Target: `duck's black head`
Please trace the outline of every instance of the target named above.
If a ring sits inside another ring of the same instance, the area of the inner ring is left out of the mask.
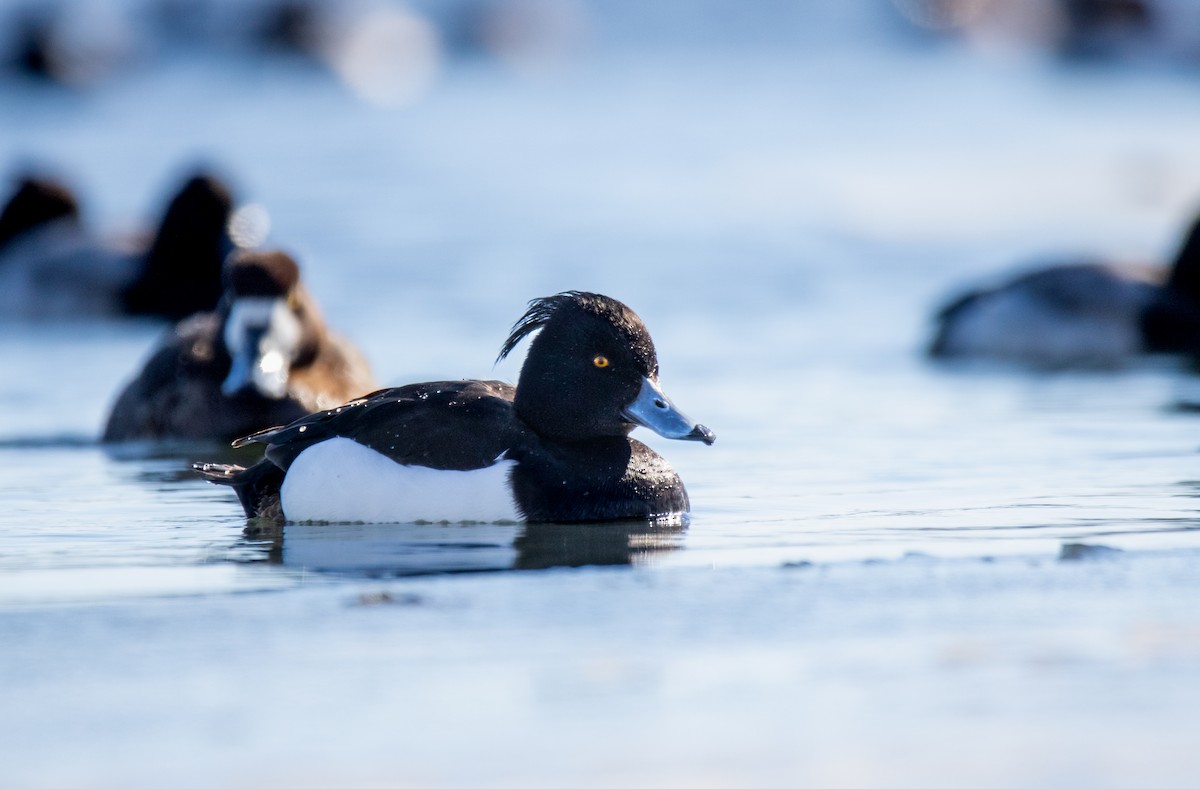
[[[141,276],[124,292],[125,311],[131,314],[156,315],[176,319],[215,307],[222,294],[222,263],[232,247],[226,230],[234,202],[227,186],[213,175],[197,174],[189,179],[170,201],[147,255]]]
[[[79,208],[76,198],[68,187],[50,179],[38,177],[23,177],[0,213],[0,249],[19,236],[42,225],[62,219],[79,220]]]
[[[532,301],[527,312],[516,322],[498,357],[502,360],[525,336],[540,330],[532,342],[520,374],[514,404],[517,415],[540,435],[565,442],[608,436],[626,436],[636,425],[643,425],[668,438],[714,442],[714,434],[676,409],[658,385],[658,359],[650,336],[639,316],[620,301],[599,294],[571,291]]]
[[[288,254],[278,251],[241,250],[230,256],[224,267],[225,292],[220,311],[222,322],[221,344],[230,358],[230,369],[222,385],[222,392],[230,397],[250,395],[274,401],[288,396],[289,375],[292,370],[310,362],[316,353],[320,323],[313,306],[301,286],[299,265]]]

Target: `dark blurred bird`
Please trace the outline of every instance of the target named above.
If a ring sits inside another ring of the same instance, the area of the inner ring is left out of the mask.
[[[141,45],[135,32],[136,25],[124,9],[114,3],[24,3],[0,12],[7,46],[0,56],[0,65],[11,71],[42,82],[77,89],[86,89],[110,77],[133,62]]]
[[[0,251],[24,233],[38,229],[58,221],[74,224],[78,223],[80,213],[77,199],[70,189],[62,183],[48,179],[22,178],[8,202],[0,213]]]
[[[1038,368],[1114,367],[1144,353],[1174,353],[1200,355],[1200,217],[1192,225],[1170,268],[1147,266],[1124,266],[1097,262],[1055,266],[1026,273],[996,287],[970,291],[938,311],[930,355],[942,359],[985,359],[1022,364]]]
[[[190,177],[169,203],[138,275],[121,293],[123,312],[133,315],[149,315],[178,319],[201,310],[212,309],[217,303],[223,291],[221,274],[223,259],[234,248],[228,234],[228,224],[234,203],[228,187],[213,175],[198,174]]]
[[[224,268],[225,291],[218,310],[196,314],[175,326],[115,401],[102,436],[105,441],[181,439],[226,441],[330,407],[371,391],[375,385],[364,357],[352,344],[328,330],[315,304],[300,281],[300,268],[290,256],[278,251],[239,251],[230,257]]]
[[[82,224],[77,197],[64,184],[43,176],[23,177],[0,213],[0,317],[36,319],[76,318],[118,315],[143,315],[175,319],[216,306],[222,291],[220,266],[233,246],[227,231],[233,203],[228,187],[211,174],[197,174],[187,180],[166,208],[150,245],[140,250],[132,243],[116,244],[96,239]]]

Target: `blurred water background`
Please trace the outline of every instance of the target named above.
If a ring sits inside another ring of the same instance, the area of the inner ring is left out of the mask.
[[[114,236],[153,223],[172,180],[203,163],[270,214],[269,243],[294,252],[329,322],[362,346],[385,384],[468,376],[516,379],[521,356],[492,367],[500,343],[529,298],[573,288],[615,295],[642,314],[658,346],[664,388],[684,410],[717,431],[713,448],[643,436],[680,470],[694,503],[689,528],[422,525],[288,526],[280,534],[248,530],[230,493],[197,481],[187,466],[225,451],[213,446],[104,449],[95,440],[111,401],[165,327],[140,321],[0,321],[0,786],[727,786],[1191,786],[1200,764],[1200,544],[1197,381],[1184,365],[1156,360],[1113,371],[1040,374],[993,368],[936,368],[921,356],[934,307],[957,288],[1033,263],[1087,254],[1165,262],[1200,202],[1200,7],[1187,3],[796,2],[511,0],[318,5],[129,0],[121,3],[0,4],[10,60],[31,40],[58,41],[59,60],[29,57],[0,77],[0,168],[49,167],[79,190],[89,225]]]

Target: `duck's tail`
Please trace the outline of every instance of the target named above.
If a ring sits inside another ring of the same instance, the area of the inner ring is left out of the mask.
[[[248,518],[262,517],[278,521],[284,520],[280,500],[280,490],[285,474],[284,470],[269,460],[265,459],[248,468],[237,465],[210,463],[195,463],[192,468],[210,482],[233,487]]]

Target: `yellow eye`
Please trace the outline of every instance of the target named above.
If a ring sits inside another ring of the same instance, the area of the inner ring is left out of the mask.
[[[596,355],[593,360],[593,364],[598,368],[603,368],[608,367],[610,363],[607,357],[603,355]]]

